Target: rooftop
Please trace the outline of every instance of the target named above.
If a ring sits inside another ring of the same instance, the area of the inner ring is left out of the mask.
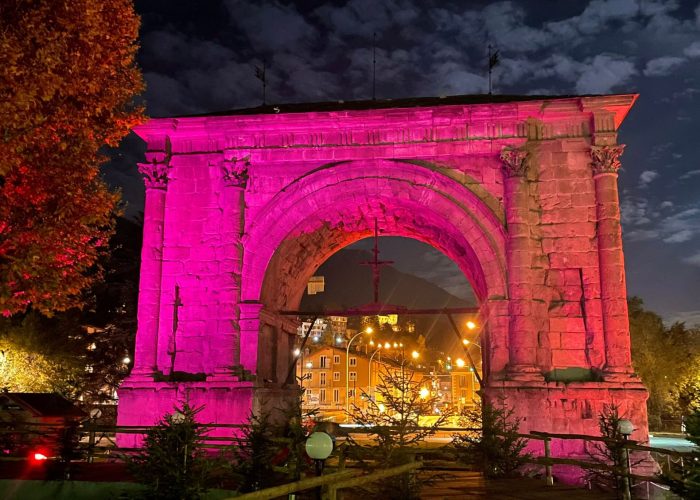
[[[447,105],[462,105],[519,102],[528,101],[568,99],[586,97],[602,97],[597,95],[501,95],[476,94],[472,95],[462,95],[431,97],[424,97],[347,101],[342,100],[310,103],[288,103],[263,105],[251,108],[238,109],[180,116],[181,117],[196,117],[219,116],[271,114],[288,113],[321,112],[349,110],[361,110],[424,107]]]

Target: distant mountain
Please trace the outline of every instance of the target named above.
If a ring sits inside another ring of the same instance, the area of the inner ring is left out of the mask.
[[[325,292],[313,295],[304,295],[301,305],[302,310],[335,309],[346,309],[363,305],[373,301],[372,270],[360,262],[372,260],[372,254],[364,250],[345,249],[335,254],[318,269],[316,275],[324,276],[325,284]],[[475,304],[455,296],[438,286],[422,278],[402,272],[391,266],[383,266],[381,271],[380,288],[380,301],[384,303],[403,306],[413,309],[435,309],[448,307],[469,307]],[[457,341],[445,315],[426,316],[422,315],[411,317],[416,324],[416,332],[425,335],[429,347],[449,352],[453,351]]]

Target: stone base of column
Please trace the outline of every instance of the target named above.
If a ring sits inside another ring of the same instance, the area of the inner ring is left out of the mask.
[[[644,388],[643,383],[636,373],[634,373],[631,367],[627,368],[605,368],[602,373],[604,381],[609,383],[624,384],[625,386],[634,385]]]
[[[254,384],[250,382],[211,380],[204,382],[154,382],[152,377],[146,379],[129,376],[118,390],[119,398],[117,420],[118,426],[153,426],[166,414],[174,412],[175,405],[179,406],[186,401],[193,407],[204,406],[197,418],[202,423],[240,424],[245,423],[252,408],[254,395]],[[143,438],[142,434],[117,434],[117,445],[121,447],[140,447]],[[229,437],[233,435],[233,429],[214,429],[209,435]]]
[[[648,444],[648,424],[646,402],[649,394],[642,385],[635,382],[621,383],[608,381],[598,382],[533,382],[510,380],[491,381],[484,389],[484,398],[498,408],[514,409],[516,415],[522,418],[519,431],[525,434],[535,431],[557,434],[573,434],[599,436],[598,417],[606,405],[616,404],[620,415],[632,421],[636,429],[630,438],[642,444]],[[590,460],[587,450],[593,450],[592,445],[581,440],[567,440],[553,438],[551,442],[552,457]],[[555,474],[562,482],[579,483],[584,473],[580,468],[567,466],[555,467]],[[528,450],[536,456],[544,456],[543,441],[529,440]],[[640,473],[646,473],[657,468],[650,456],[635,469]]]
[[[506,374],[507,380],[523,382],[544,382],[544,376],[539,368],[531,365],[510,365],[507,370]]]
[[[227,377],[219,376],[208,377],[206,382],[154,382],[152,377],[147,378],[128,377],[118,391],[119,399],[117,421],[118,426],[153,426],[166,414],[173,412],[175,407],[186,401],[193,407],[204,406],[196,419],[202,423],[229,424],[245,424],[251,412],[258,414],[266,410],[272,423],[284,424],[284,409],[293,404],[299,390],[298,386],[259,386],[251,381],[240,381],[228,373]],[[140,447],[143,435],[122,433],[117,435],[117,445],[121,447]],[[230,437],[234,435],[235,428],[211,429],[208,436]]]

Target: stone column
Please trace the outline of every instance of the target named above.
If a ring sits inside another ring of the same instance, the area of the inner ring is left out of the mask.
[[[595,183],[598,253],[599,257],[601,292],[606,359],[605,372],[611,374],[632,372],[631,364],[630,341],[627,300],[617,180],[620,163],[619,158],[624,149],[624,145],[609,145],[597,146],[593,145],[591,150],[592,168]]]
[[[220,290],[220,298],[222,305],[222,313],[221,318],[227,323],[224,327],[225,334],[220,345],[216,346],[221,355],[221,359],[216,370],[220,376],[225,376],[231,373],[231,366],[237,366],[241,365],[240,346],[240,331],[235,326],[240,315],[239,304],[241,297],[241,278],[243,259],[243,247],[241,241],[244,230],[245,190],[247,186],[249,162],[247,158],[239,159],[234,157],[226,160],[221,164],[221,171],[223,179],[222,206],[222,242],[224,250],[222,264],[222,271],[226,273],[225,281]]]
[[[506,256],[507,261],[509,329],[509,361],[508,372],[509,378],[520,380],[540,379],[542,375],[536,365],[538,340],[532,316],[534,312],[532,305],[533,298],[531,272],[532,258],[530,246],[529,203],[528,183],[526,178],[528,166],[528,156],[526,150],[505,147],[500,155],[504,169],[504,201],[507,227]]]
[[[168,178],[168,158],[154,158],[151,163],[143,163],[138,165],[139,172],[144,175],[144,181],[146,186],[144,220],[138,304],[138,324],[132,377],[147,377],[157,369],[157,354],[161,289],[163,240],[166,190]]]

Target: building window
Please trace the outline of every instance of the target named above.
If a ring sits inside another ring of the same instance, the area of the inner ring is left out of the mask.
[[[325,386],[326,384],[326,376],[327,374],[325,372],[321,372],[320,375],[320,384],[321,386]]]
[[[337,371],[333,373],[333,380],[335,381],[339,381],[340,379],[340,372],[337,372]]]
[[[352,371],[350,372],[349,373],[349,381],[356,381],[357,379],[357,373],[353,371]]]
[[[356,366],[357,364],[357,358],[355,357],[351,357],[349,361],[349,365],[352,366]]]
[[[334,355],[333,362],[335,364],[339,364],[340,362],[340,356],[338,355]]]
[[[319,398],[320,403],[323,404],[326,402],[326,390],[324,389],[320,389],[320,393]]]
[[[348,397],[352,399],[353,398],[355,397],[355,390],[353,389],[349,389],[348,393]]]
[[[320,368],[327,368],[328,362],[328,357],[326,356],[321,356],[320,359]]]
[[[459,384],[462,386],[466,386],[467,384],[467,377],[464,375],[460,375],[459,380]]]
[[[334,389],[333,392],[333,401],[334,403],[338,403],[340,402],[339,395],[339,389]]]

